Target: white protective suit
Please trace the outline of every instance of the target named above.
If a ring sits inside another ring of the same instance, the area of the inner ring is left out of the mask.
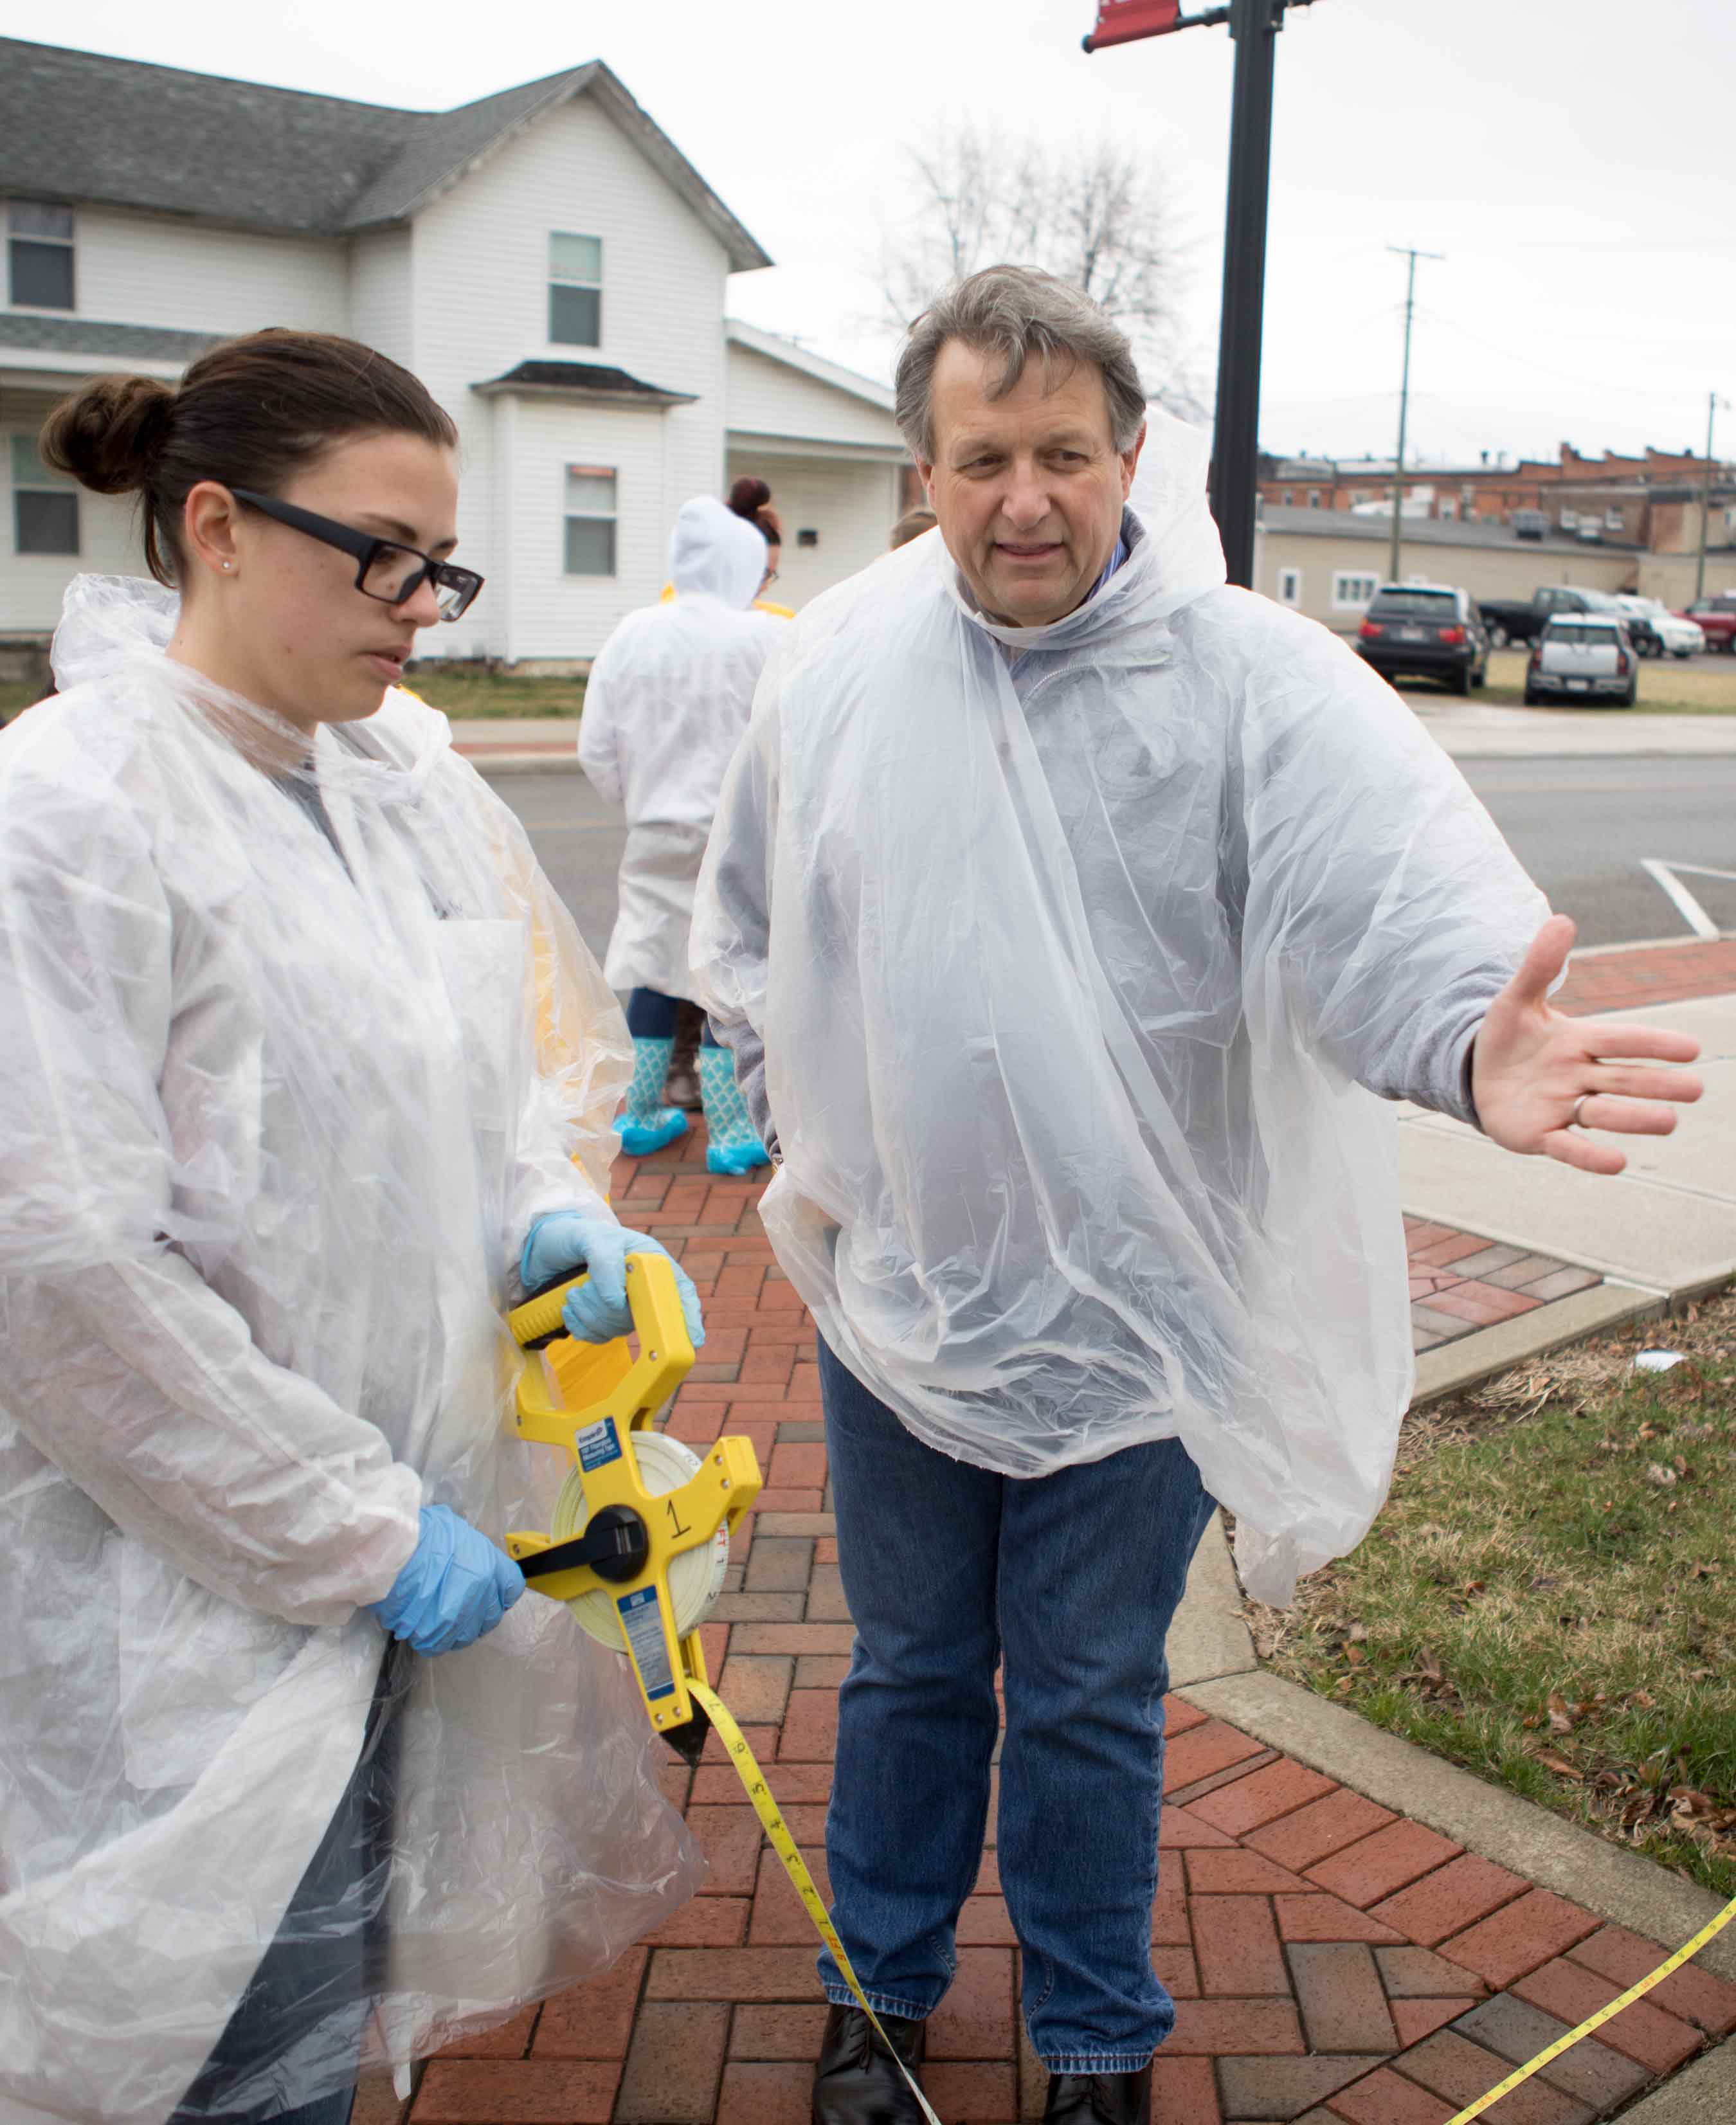
[[[789,623],[750,609],[767,563],[763,535],[716,499],[699,497],[682,507],[669,549],[675,599],[626,615],[603,647],[587,680],[578,747],[581,766],[601,796],[625,808],[629,833],[619,878],[619,911],[604,964],[607,980],[618,992],[643,987],[667,996],[694,998],[688,953],[695,888],[724,772],[748,723],[756,686],[768,654]]]
[[[1398,696],[1320,626],[1224,583],[1221,550],[1205,505],[1203,439],[1153,412],[1126,562],[1079,610],[1043,629],[992,625],[973,605],[936,531],[888,557],[806,609],[769,666],[718,812],[693,932],[703,1000],[784,1162],[762,1206],[777,1256],[846,1365],[930,1445],[1020,1477],[1177,1434],[1238,1524],[1238,1561],[1257,1596],[1286,1603],[1298,1576],[1355,1547],[1384,1499],[1413,1372],[1393,1112],[1361,1086],[1463,1113],[1474,1030],[1548,912],[1478,802]]]
[[[165,657],[175,601],[140,582],[78,578],[54,648],[61,695],[26,712],[0,745],[0,2118],[161,2125],[217,2041],[347,1788],[387,1642],[364,1604],[384,1596],[415,1545],[420,1504],[444,1501],[498,1540],[509,1525],[547,1525],[561,1457],[504,1435],[517,1356],[501,1317],[527,1224],[559,1208],[597,1215],[628,1044],[617,1009],[508,809],[450,748],[446,719],[395,691],[372,719],[306,738]],[[389,1852],[358,1893],[384,1906],[389,1962],[373,1981],[369,2057],[395,2063],[598,1970],[693,1891],[703,1863],[658,1789],[651,1737],[625,1665],[595,1646],[561,1606],[527,1591],[492,1636],[427,1661],[396,1649]],[[360,2011],[337,2001],[287,2068],[236,2093],[288,2108],[354,2076]]]

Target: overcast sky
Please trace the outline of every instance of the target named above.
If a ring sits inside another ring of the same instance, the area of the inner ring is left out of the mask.
[[[1319,0],[1293,12],[1279,44],[1262,431],[1268,448],[1337,455],[1390,450],[1396,422],[1404,266],[1385,247],[1416,244],[1446,257],[1419,266],[1411,427],[1413,452],[1474,461],[1483,450],[1552,455],[1563,438],[1585,451],[1703,446],[1709,391],[1736,399],[1736,210],[1729,95],[1736,77],[1736,11],[1729,0]],[[274,10],[202,0],[142,9],[134,0],[66,0],[50,40],[128,57],[411,108],[442,108],[601,56],[779,262],[732,282],[731,311],[872,374],[889,375],[892,342],[878,324],[877,257],[899,226],[904,153],[965,117],[1060,143],[1110,135],[1163,172],[1191,244],[1188,327],[1196,375],[1213,378],[1233,49],[1225,30],[1200,30],[1085,57],[1095,0],[810,0],[775,7],[739,0],[636,0],[622,6],[441,0],[383,9],[318,0]],[[0,0],[0,33],[48,40],[40,0]],[[1719,456],[1736,458],[1736,413],[1720,414]]]

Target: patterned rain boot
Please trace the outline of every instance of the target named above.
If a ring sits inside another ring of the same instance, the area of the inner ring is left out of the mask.
[[[635,1062],[634,1076],[627,1092],[624,1111],[616,1118],[614,1125],[627,1155],[645,1157],[686,1134],[690,1124],[682,1110],[661,1103],[673,1044],[672,1039],[637,1036],[634,1042]]]
[[[709,1134],[706,1167],[714,1175],[741,1176],[771,1162],[755,1130],[735,1079],[733,1055],[725,1047],[702,1044],[697,1053],[704,1111]]]

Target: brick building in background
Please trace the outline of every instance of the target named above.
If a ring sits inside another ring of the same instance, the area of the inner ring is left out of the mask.
[[[1586,457],[1564,441],[1554,462],[1525,459],[1507,464],[1502,454],[1483,454],[1477,464],[1408,466],[1404,475],[1403,510],[1407,520],[1519,525],[1524,528],[1658,553],[1683,553],[1698,547],[1700,503],[1707,464],[1691,451],[1672,453],[1649,448],[1643,456]],[[1260,485],[1262,506],[1389,516],[1394,482],[1392,459],[1331,458],[1262,458]],[[1736,529],[1736,467],[1714,466],[1713,515],[1708,544],[1722,546]],[[1529,525],[1521,512],[1536,512],[1546,523]]]

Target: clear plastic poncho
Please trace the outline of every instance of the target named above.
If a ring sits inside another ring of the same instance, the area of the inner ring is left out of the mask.
[[[749,609],[764,573],[768,548],[760,531],[711,497],[683,504],[670,539],[670,563],[676,598],[625,616],[595,661],[587,686],[578,745],[580,766],[606,800],[625,807],[629,830],[619,878],[619,911],[605,961],[607,980],[620,992],[643,987],[667,996],[690,997],[689,943],[695,887],[725,770],[747,727],[757,679],[786,622]]]
[[[1238,1561],[1252,1593],[1286,1603],[1297,1576],[1356,1546],[1385,1496],[1413,1370],[1393,1110],[1364,1087],[1464,1112],[1469,1041],[1548,911],[1478,802],[1403,701],[1326,629],[1224,583],[1221,550],[1205,505],[1203,439],[1153,412],[1125,563],[1079,610],[1040,629],[993,625],[970,603],[937,532],[913,542],[808,607],[773,658],[719,808],[694,922],[694,966],[719,1038],[764,1044],[766,1096],[784,1162],[761,1208],[778,1256],[843,1362],[927,1444],[1017,1477],[1179,1434],[1211,1492],[1238,1515]]]
[[[604,1967],[694,1889],[703,1863],[658,1788],[652,1738],[625,1663],[592,1643],[562,1606],[527,1592],[489,1637],[432,1661],[394,1648],[361,1604],[384,1596],[414,1545],[420,1503],[445,1501],[498,1540],[511,1525],[548,1526],[561,1458],[505,1435],[517,1355],[501,1317],[527,1224],[557,1208],[603,1215],[610,1118],[629,1066],[620,1015],[509,810],[451,749],[446,719],[395,691],[366,723],[300,734],[165,657],[175,602],[138,581],[77,580],[54,651],[62,695],[26,712],[0,747],[0,2110],[10,2125],[49,2119],[159,2125],[195,2080],[293,1902],[291,1995],[265,2046],[199,2084],[198,2115],[294,2107],[352,2079],[359,2057],[394,2064]]]

